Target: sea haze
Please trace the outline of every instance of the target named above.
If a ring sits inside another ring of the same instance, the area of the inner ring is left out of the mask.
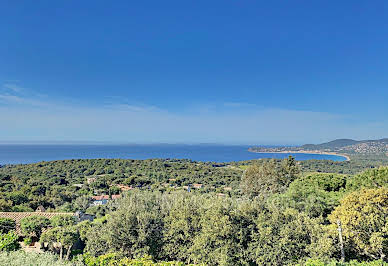
[[[333,155],[293,153],[288,154],[274,153],[253,153],[248,151],[249,146],[236,145],[232,146],[228,145],[169,145],[164,144],[142,145],[73,145],[33,144],[27,145],[23,144],[0,144],[0,165],[8,164],[33,163],[43,161],[48,161],[70,159],[120,158],[123,159],[142,159],[161,158],[188,159],[196,161],[224,162],[239,161],[264,158],[285,158],[290,155],[294,156],[298,160],[323,159],[338,161],[345,161],[345,157]]]

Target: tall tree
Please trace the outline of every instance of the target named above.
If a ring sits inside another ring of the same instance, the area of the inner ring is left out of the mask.
[[[267,196],[276,193],[283,192],[287,188],[290,183],[296,179],[300,171],[299,167],[296,163],[294,159],[290,156],[289,158],[285,159],[280,163],[273,159],[274,160],[265,161],[262,165],[256,164],[251,166],[244,172],[241,183],[241,188],[244,193],[251,196],[259,196],[257,195]]]

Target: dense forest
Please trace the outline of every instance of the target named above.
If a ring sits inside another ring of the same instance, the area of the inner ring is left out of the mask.
[[[195,162],[187,160],[118,160],[108,159],[55,161],[24,165],[8,165],[0,168],[1,210],[17,212],[32,211],[41,206],[52,212],[69,212],[82,211],[95,216],[95,220],[79,222],[71,216],[58,216],[50,219],[33,216],[21,220],[21,237],[26,244],[36,241],[40,242],[46,252],[40,256],[19,252],[19,238],[14,232],[15,222],[0,218],[0,262],[16,260],[20,261],[37,260],[47,261],[47,265],[273,265],[386,265],[388,244],[388,168],[361,161],[335,162],[317,160],[297,162],[291,157],[284,160],[258,160],[224,164]],[[110,200],[108,204],[93,206],[91,196],[122,194],[120,199]],[[132,189],[126,191],[119,190],[124,185]]]
[[[166,191],[183,189],[191,184],[199,183],[203,185],[199,192],[206,192],[225,193],[229,195],[241,195],[240,182],[244,170],[251,165],[260,165],[271,160],[266,159],[237,162],[225,164],[196,162],[188,160],[165,160],[161,159],[139,160],[107,159],[81,159],[73,160],[56,161],[22,165],[7,165],[0,168],[0,211],[32,211],[41,205],[50,210],[65,211],[75,211],[79,206],[76,200],[82,196],[86,197],[103,194],[116,194],[121,191],[116,185],[121,184],[130,186],[136,189]],[[368,169],[378,167],[378,163],[356,161],[335,162],[328,160],[311,160],[297,162],[303,173],[312,172],[321,172],[345,174],[355,174]]]

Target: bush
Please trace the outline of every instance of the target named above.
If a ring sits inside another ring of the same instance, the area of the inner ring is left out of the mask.
[[[311,217],[318,217],[323,216],[325,217],[333,211],[335,207],[339,205],[339,200],[343,195],[347,177],[346,175],[323,173],[311,173],[297,179],[291,183],[286,193],[276,196],[275,199],[279,207],[290,207],[306,213]]]
[[[132,265],[141,266],[170,266],[168,265],[174,266],[189,265],[182,262],[171,261],[169,262],[153,262],[150,256],[146,256],[138,259],[132,259],[124,257],[125,258],[121,258],[115,253],[110,253],[96,257],[93,257],[85,255],[84,260],[85,265],[90,266],[128,266]]]
[[[377,189],[364,189],[352,193],[348,195],[341,200],[341,205],[337,207],[329,217],[334,229],[339,220],[342,225],[344,239],[346,252],[352,257],[357,258],[361,255],[367,256],[370,259],[384,259],[388,251],[388,222],[387,218],[388,208],[388,188],[384,187]]]
[[[32,244],[32,240],[31,237],[25,237],[23,240],[24,244],[27,246],[31,245]]]
[[[27,265],[36,266],[78,266],[85,265],[81,262],[75,261],[71,262],[60,260],[58,256],[50,253],[45,253],[25,252],[20,250],[18,251],[0,253],[0,265],[15,266],[23,266]]]
[[[329,262],[325,262],[321,260],[308,259],[304,266],[387,266],[388,264],[388,263],[381,261],[383,260],[378,260],[366,262],[359,262],[355,260],[353,260],[349,262],[341,262],[334,260],[333,260]]]
[[[21,247],[20,246],[17,240],[18,240],[18,235],[13,231],[11,231],[5,234],[0,234],[0,251],[12,251],[17,250]],[[1,263],[0,265],[2,265]]]
[[[14,220],[7,218],[0,218],[0,233],[8,233],[9,231],[16,230],[16,224]]]

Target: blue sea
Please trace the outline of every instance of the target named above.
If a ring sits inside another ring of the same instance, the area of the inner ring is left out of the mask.
[[[11,164],[20,164],[33,163],[43,161],[48,161],[70,159],[118,158],[125,159],[149,159],[153,158],[188,159],[196,161],[208,162],[226,162],[247,160],[265,158],[275,158],[279,159],[288,157],[290,154],[298,160],[323,159],[337,161],[343,161],[347,159],[341,156],[331,155],[292,153],[288,154],[272,153],[253,153],[248,151],[249,146],[245,146],[235,145],[231,146],[227,145],[172,145],[166,144],[144,145],[69,145],[62,144],[60,145],[38,144],[28,145],[0,144],[0,165]]]

